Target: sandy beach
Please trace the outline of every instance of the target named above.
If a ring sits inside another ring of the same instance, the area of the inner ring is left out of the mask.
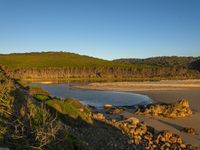
[[[154,127],[157,131],[165,130],[169,130],[180,135],[183,139],[185,143],[192,144],[200,147],[200,99],[199,101],[200,93],[200,80],[185,80],[183,81],[171,81],[149,82],[122,82],[112,83],[114,82],[106,83],[93,83],[85,85],[80,85],[75,87],[89,89],[107,90],[120,91],[125,91],[143,94],[148,96],[157,102],[171,103],[176,102],[181,99],[188,99],[193,112],[192,116],[183,118],[175,119],[166,118],[162,117],[156,117],[140,115],[136,115],[130,110],[125,111],[123,114],[126,117],[134,116],[142,121],[144,121],[150,126]],[[184,127],[193,127],[198,131],[199,135],[190,135],[179,131]]]

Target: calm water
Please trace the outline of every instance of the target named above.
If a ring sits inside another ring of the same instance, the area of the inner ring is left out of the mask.
[[[84,104],[88,104],[93,106],[100,107],[104,105],[105,104],[111,104],[114,106],[130,106],[138,104],[148,104],[153,102],[148,96],[137,94],[125,92],[102,91],[94,90],[89,90],[74,88],[70,86],[70,85],[66,83],[67,84],[30,84],[32,85],[36,85],[40,86],[47,91],[53,96],[59,97],[62,98],[72,97],[73,98],[78,99]]]

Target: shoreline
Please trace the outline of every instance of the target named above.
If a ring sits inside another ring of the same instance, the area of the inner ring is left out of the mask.
[[[144,85],[142,88],[138,86],[134,87],[133,85],[127,87],[127,83],[120,83],[120,86],[116,85],[115,89],[112,87],[116,84],[114,83],[109,83],[110,85],[106,83],[97,83],[99,84],[97,85],[103,84],[100,86],[93,86],[97,84],[92,84],[82,85],[76,86],[72,86],[74,87],[83,89],[106,90],[118,91],[125,92],[131,92],[133,93],[146,95],[156,102],[165,103],[172,103],[176,102],[181,99],[188,99],[189,101],[190,106],[193,112],[193,114],[189,117],[173,119],[169,118],[159,117],[155,117],[147,115],[137,115],[133,113],[132,109],[127,109],[121,114],[127,117],[135,117],[139,119],[141,121],[143,121],[147,123],[147,125],[151,126],[160,131],[163,130],[168,130],[181,136],[186,143],[194,145],[200,147],[200,126],[199,128],[200,120],[200,103],[199,99],[200,87],[200,80],[197,81],[199,82],[193,80],[192,82],[187,80],[188,81],[183,81],[182,84],[186,84],[186,83],[191,86],[186,88],[186,85],[183,86],[178,88],[171,87],[163,88],[163,86],[156,87],[152,88],[153,87],[148,85],[152,84],[152,82],[148,82],[148,83],[144,89]],[[192,127],[196,129],[199,134],[197,135],[192,135],[179,131],[184,127]],[[173,81],[164,81],[168,83]],[[178,81],[174,81],[175,83],[170,83],[176,85],[174,84]],[[163,83],[160,85],[164,85],[163,81],[161,81]],[[157,85],[160,82],[156,82]],[[141,88],[138,91],[137,88]]]
[[[192,116],[183,118],[171,119],[172,118],[157,117],[141,115],[137,115],[133,113],[135,111],[131,108],[126,108],[122,114],[125,118],[134,117],[138,118],[140,121],[144,121],[148,125],[154,128],[159,131],[168,130],[181,136],[186,144],[191,144],[200,147],[200,130],[199,126],[200,122],[200,103],[199,99],[200,87],[200,80],[183,80],[173,81],[169,81],[151,82],[137,82],[127,82],[93,83],[86,84],[75,82],[77,83],[70,83],[72,87],[84,89],[98,90],[102,90],[107,91],[105,90],[120,92],[128,92],[138,94],[142,94],[149,97],[156,102],[167,103],[173,103],[178,101],[181,99],[188,99],[193,112]],[[190,135],[186,133],[181,132],[180,129],[184,127],[192,127],[196,129],[199,135]],[[177,83],[179,86],[178,88],[176,87]],[[170,83],[173,86],[169,86]]]
[[[144,79],[128,79],[128,80],[121,78],[117,79],[101,78],[77,78],[59,79],[52,79],[34,78],[32,79],[17,79],[19,80],[26,83],[26,82],[37,83],[41,83],[45,82],[50,83],[68,83],[66,82],[73,83],[80,83],[84,84],[99,83],[152,83],[169,82],[199,82],[200,84],[200,79],[162,79],[158,80]]]
[[[73,87],[85,89],[92,89],[102,90],[121,91],[131,91],[129,92],[138,91],[143,91],[166,90],[187,90],[191,88],[200,88],[200,80],[166,80],[162,81],[154,81],[136,82],[109,82],[99,83],[97,82],[85,84],[74,84]]]

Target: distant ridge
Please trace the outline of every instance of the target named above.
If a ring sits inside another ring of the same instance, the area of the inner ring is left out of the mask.
[[[198,57],[191,57],[193,56],[186,57],[180,56],[182,57],[176,56],[161,56],[159,57],[152,57],[143,59],[131,58],[126,58],[118,59],[114,60],[114,62],[118,62],[132,64],[143,64],[156,66],[167,67],[181,67],[186,68],[195,69],[192,65],[194,62],[200,60],[200,56]]]

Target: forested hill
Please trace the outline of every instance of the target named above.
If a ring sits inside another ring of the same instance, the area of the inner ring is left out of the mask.
[[[8,55],[2,54],[0,56],[0,64],[14,68],[22,67],[25,68],[34,67],[38,68],[51,67],[89,67],[105,65],[110,64],[109,61],[104,60],[87,56],[83,55],[76,54],[72,53],[64,52],[33,52],[31,53],[20,53],[6,54]]]
[[[32,53],[8,54],[0,54],[0,64],[6,72],[9,75],[14,78],[21,79],[29,79],[33,80],[37,79],[58,80],[69,80],[67,79],[83,80],[87,79],[91,80],[114,80],[118,81],[123,80],[149,80],[172,79],[178,79],[199,78],[199,72],[194,70],[188,69],[185,67],[178,67],[178,65],[166,65],[154,63],[145,63],[141,60],[137,59],[130,62],[121,60],[111,61],[96,58],[72,53],[62,52],[34,52]],[[187,60],[182,61],[182,63],[193,62],[193,58],[187,58]],[[164,61],[161,60],[157,62],[163,63]]]
[[[196,70],[200,71],[200,59],[197,60],[192,62],[189,66],[190,68]]]
[[[200,57],[187,57],[169,56],[164,56],[162,57],[152,57],[144,59],[131,58],[119,59],[114,60],[114,62],[118,62],[130,64],[143,64],[156,66],[167,67],[178,67],[192,69],[197,69],[198,71],[196,63],[199,61],[200,61]]]

